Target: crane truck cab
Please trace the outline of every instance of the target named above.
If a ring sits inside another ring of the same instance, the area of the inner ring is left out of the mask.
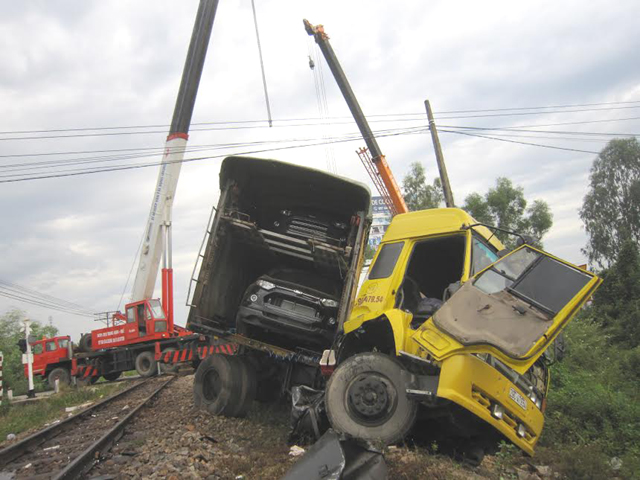
[[[72,345],[70,336],[57,336],[49,338],[45,337],[41,339],[30,343],[31,351],[33,357],[32,370],[34,376],[40,376],[44,377],[53,389],[57,378],[61,384],[68,384],[70,380],[69,370],[71,365],[72,357]],[[22,352],[26,354],[26,342],[23,340],[18,344]],[[25,377],[28,377],[28,366],[25,360],[24,365],[24,371]]]
[[[428,423],[429,427],[481,445],[504,437],[531,455],[542,430],[549,379],[547,367],[540,357],[602,281],[594,275],[525,243],[508,254],[491,230],[460,209],[442,208],[396,215],[390,224],[344,327],[344,334],[332,355],[338,360],[327,384],[325,400],[329,421],[335,430],[355,437],[392,443],[401,440],[418,421]]]

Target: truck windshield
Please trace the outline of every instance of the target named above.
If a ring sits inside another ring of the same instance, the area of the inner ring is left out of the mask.
[[[524,247],[496,263],[488,270],[484,272],[475,280],[474,285],[487,294],[493,294],[505,290],[548,314],[555,315],[590,281],[591,277],[577,269],[569,266],[529,248]]]
[[[158,320],[162,320],[165,319],[165,314],[159,300],[155,299],[151,299],[153,300],[149,300],[149,305],[150,305],[153,317]]]

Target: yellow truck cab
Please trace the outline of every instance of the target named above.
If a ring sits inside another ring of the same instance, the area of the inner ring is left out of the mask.
[[[397,215],[390,224],[343,328],[343,336],[335,352],[337,366],[327,384],[326,399],[327,414],[334,429],[356,437],[390,443],[400,441],[411,429],[420,431],[422,422],[452,435],[462,437],[484,448],[505,437],[531,455],[543,427],[545,402],[549,383],[547,367],[541,356],[601,282],[597,276],[524,243],[509,253],[495,236],[495,230],[479,224],[461,209],[443,208]]]

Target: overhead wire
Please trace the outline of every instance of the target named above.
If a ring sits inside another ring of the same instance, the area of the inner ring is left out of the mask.
[[[124,135],[161,134],[165,133],[169,125],[157,124],[145,125],[115,126],[54,129],[0,131],[0,141],[15,140],[36,140],[45,139]],[[640,108],[640,101],[635,102],[611,102],[607,104],[630,103],[635,103],[639,105],[604,108],[597,108],[573,110],[559,110],[551,111],[542,109],[555,108],[560,108],[560,106],[541,107],[516,107],[508,109],[462,110],[440,111],[435,114],[436,120],[530,115],[541,115],[603,111]],[[244,129],[264,128],[268,125],[254,125],[267,122],[269,120],[239,120],[237,121],[202,122],[194,122],[192,131],[229,130]],[[304,118],[274,119],[272,123],[278,123],[280,127],[314,126],[327,120],[334,121],[346,119],[352,121],[351,117],[346,116],[321,118],[308,117]],[[383,118],[394,117],[404,117],[393,121],[411,121],[424,119],[425,113],[421,113],[393,113],[368,115],[372,122],[387,122]],[[71,133],[70,135],[42,135],[34,136],[2,137],[8,135],[31,135],[37,133],[58,133],[56,134]],[[446,117],[440,115],[463,113],[483,113],[487,115],[470,115]],[[566,105],[565,107],[597,105],[608,105],[604,103],[596,104]],[[523,112],[519,110],[536,109],[536,112]],[[496,114],[488,112],[504,112],[513,110],[513,113],[500,113]],[[629,119],[613,119],[605,121],[620,121]],[[148,130],[148,129],[162,128],[164,130]],[[317,62],[320,69],[322,62]],[[82,134],[78,132],[94,132]],[[630,119],[638,119],[637,116]],[[112,130],[123,130],[116,132]]]
[[[559,150],[576,152],[593,154],[597,154],[600,152],[579,149],[555,146],[537,143],[527,142],[512,140],[485,135],[476,134],[465,132],[456,131],[445,129],[439,128],[437,132],[449,133],[481,138],[504,142],[518,144],[526,145]]]
[[[77,315],[90,316],[94,315],[90,309],[76,303],[71,302],[46,294],[37,291],[11,282],[0,280],[0,295],[6,297],[45,307],[54,309]]]
[[[0,181],[0,183],[9,183],[54,178],[58,178],[117,171],[130,170],[161,165],[163,162],[151,162],[151,163],[131,165],[120,165],[109,167],[96,167],[92,169],[84,169],[56,172],[46,175],[35,174],[28,177],[24,174],[17,174],[13,177],[27,177],[25,178],[8,178]],[[279,151],[316,146],[324,145],[324,141],[313,143],[309,143],[302,145],[294,145],[241,152],[235,152],[236,155],[250,155],[260,153],[275,151]],[[403,132],[385,133],[379,134],[376,136],[385,137],[422,133],[427,131],[429,127],[421,127],[407,130]],[[178,162],[182,163],[187,163],[197,161],[207,160],[225,157],[228,153],[219,155],[190,158],[186,158]],[[332,140],[332,143],[340,143],[356,141],[363,139],[358,135],[357,137],[345,138]],[[174,161],[166,163],[174,163]]]

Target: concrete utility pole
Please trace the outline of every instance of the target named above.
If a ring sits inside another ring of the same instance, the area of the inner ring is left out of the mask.
[[[425,100],[425,105],[428,117],[429,125],[430,130],[435,152],[441,181],[445,199],[445,203],[447,207],[451,208],[455,206],[444,159],[434,119],[429,100]]]
[[[35,392],[33,380],[33,359],[31,351],[30,340],[30,319],[23,319],[25,335],[26,343],[26,362],[28,366],[28,398],[35,398]]]

